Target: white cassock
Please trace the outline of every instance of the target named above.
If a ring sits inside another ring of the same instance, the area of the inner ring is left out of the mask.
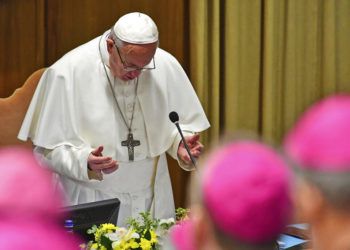
[[[67,205],[73,205],[118,197],[122,201],[117,225],[125,225],[125,218],[138,215],[142,211],[148,211],[153,204],[155,218],[168,218],[174,216],[174,205],[171,184],[165,155],[165,151],[177,160],[177,150],[180,140],[176,127],[169,121],[168,114],[172,111],[178,112],[180,119],[180,127],[186,132],[201,132],[209,127],[209,123],[191,84],[181,66],[173,56],[163,50],[158,48],[154,57],[156,65],[156,69],[140,73],[136,94],[136,79],[127,82],[114,78],[108,68],[108,53],[106,47],[107,31],[101,38],[99,37],[69,52],[45,71],[39,83],[30,105],[18,136],[19,139],[26,140],[30,138],[36,146],[36,151],[42,155],[49,165],[57,174],[68,200]],[[89,180],[87,173],[87,159],[91,151],[100,145],[104,145],[103,156],[110,156],[119,162],[119,169],[110,174],[104,174],[103,181]],[[105,63],[118,103],[128,123],[131,119],[134,100],[136,100],[132,128],[133,137],[142,143],[134,148],[135,158],[134,162],[129,161],[127,148],[120,143],[126,139],[128,131],[119,111],[103,67]],[[155,199],[152,204],[153,191],[152,179],[155,175],[154,194]],[[157,167],[155,165],[156,156],[160,156]],[[99,46],[102,53],[102,61],[99,52]]]

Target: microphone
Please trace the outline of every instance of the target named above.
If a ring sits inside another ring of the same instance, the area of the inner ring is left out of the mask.
[[[185,140],[179,125],[179,116],[177,112],[173,111],[169,113],[169,118],[171,122],[175,124],[182,139],[182,141],[188,154],[189,155],[193,165],[196,167],[196,163],[195,159],[190,152],[189,148]]]

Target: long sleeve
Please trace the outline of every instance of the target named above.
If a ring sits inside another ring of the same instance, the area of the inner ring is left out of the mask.
[[[88,176],[87,167],[87,160],[89,155],[92,150],[90,147],[79,148],[63,145],[52,150],[36,147],[35,151],[53,171],[61,175],[66,176],[72,179],[85,182],[90,181]]]
[[[185,164],[181,159],[180,160],[177,154],[179,145],[181,141],[181,137],[179,133],[176,133],[176,135],[170,148],[168,149],[167,153],[171,155],[174,159],[176,159],[180,167],[185,170],[188,171],[194,170],[196,168],[192,165]],[[184,137],[189,136],[194,134],[193,132],[189,131],[182,131]]]

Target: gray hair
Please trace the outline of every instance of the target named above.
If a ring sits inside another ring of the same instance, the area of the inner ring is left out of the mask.
[[[109,38],[113,40],[118,48],[120,48],[126,45],[127,43],[122,40],[116,36],[115,31],[114,33],[114,28],[113,26],[110,30]]]
[[[339,172],[335,173],[317,171],[302,169],[298,167],[294,167],[296,175],[313,184],[320,190],[326,200],[335,207],[339,209],[346,209],[350,208],[350,171],[343,172]]]
[[[235,249],[240,250],[275,250],[279,249],[277,241],[272,240],[272,241],[267,242],[263,243],[258,243],[256,244],[243,242],[234,238],[231,236],[229,236],[223,232],[214,225],[214,233],[218,243],[223,250]]]

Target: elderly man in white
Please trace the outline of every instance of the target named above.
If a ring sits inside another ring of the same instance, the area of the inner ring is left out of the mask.
[[[199,157],[204,147],[199,141],[199,133],[209,127],[209,123],[192,86],[181,66],[173,56],[158,47],[158,29],[150,17],[141,13],[130,13],[121,17],[112,28],[99,37],[69,52],[46,70],[40,81],[32,100],[18,136],[22,140],[31,139],[36,147],[35,151],[45,160],[58,175],[60,183],[67,195],[67,204],[71,205],[96,201],[112,198],[119,198],[121,202],[118,225],[124,225],[126,217],[137,215],[141,211],[151,211],[156,218],[166,218],[174,215],[174,203],[165,153],[169,153],[174,158],[178,160],[180,166],[187,171],[193,169],[190,158],[175,127],[168,119],[169,112],[176,111],[180,117],[180,124],[193,157]]]

